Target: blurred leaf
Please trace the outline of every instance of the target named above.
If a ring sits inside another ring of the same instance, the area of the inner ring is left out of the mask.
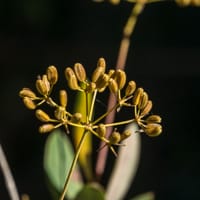
[[[124,141],[125,146],[121,146],[119,150],[117,159],[114,166],[111,176],[109,180],[108,185],[106,192],[106,199],[109,200],[119,200],[123,199],[127,192],[136,173],[138,167],[140,152],[140,143],[141,143],[140,139],[140,135],[134,132],[138,129],[138,128],[136,124],[133,123],[128,126],[125,128],[132,132],[132,135]]]
[[[49,183],[53,189],[60,193],[62,190],[64,186],[65,180],[71,165],[74,155],[73,149],[71,144],[66,134],[57,129],[57,130],[53,131],[48,137],[45,145],[44,158],[44,167]],[[70,199],[75,197],[78,192],[79,192],[83,185],[80,178],[80,174],[77,166],[76,169],[71,180],[70,180],[68,192],[67,193],[67,197]]]
[[[76,200],[105,200],[104,192],[102,188],[97,184],[89,184],[85,186],[84,186],[82,190],[80,191],[75,199]]]
[[[132,200],[155,200],[155,196],[153,192],[148,192],[141,194],[136,196],[136,197],[129,199]]]
[[[92,134],[88,133],[84,141],[84,144],[80,152],[79,157],[79,161],[80,165],[82,168],[85,175],[88,180],[92,180],[92,163],[91,159],[92,149]],[[87,115],[86,108],[86,97],[85,93],[81,92],[77,92],[76,101],[75,99],[74,113],[77,113],[75,112],[81,113],[83,117],[83,121],[86,121],[86,113]],[[84,130],[83,128],[75,127],[74,126],[72,130],[72,134],[74,141],[75,147],[77,147],[83,134]],[[89,93],[88,96],[88,112],[89,112],[91,104],[92,98],[92,94]]]

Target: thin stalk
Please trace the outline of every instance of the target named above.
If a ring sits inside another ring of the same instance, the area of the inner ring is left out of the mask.
[[[116,69],[122,69],[122,71],[125,67],[126,62],[128,54],[130,43],[130,38],[135,28],[138,18],[138,17],[142,12],[145,6],[145,1],[143,2],[136,2],[134,5],[130,15],[123,30],[123,35],[120,46],[119,51],[116,67]],[[97,158],[96,167],[95,172],[96,170],[96,175],[97,179],[100,179],[103,173],[105,168],[108,151],[107,147],[99,151]],[[108,109],[109,111],[116,103],[116,97],[115,99],[113,95],[110,95],[109,97],[107,110]],[[113,122],[115,118],[115,112],[111,112],[106,118],[105,120],[105,124],[108,124]],[[107,130],[107,136],[108,138],[112,131],[112,127],[108,127]],[[100,147],[104,145],[106,143],[102,142],[101,141],[100,146]]]
[[[65,197],[65,195],[67,191],[69,184],[70,179],[72,175],[78,160],[79,154],[81,150],[84,143],[85,138],[88,132],[89,131],[85,131],[82,136],[79,144],[77,148],[76,153],[72,162],[69,172],[67,176],[63,190],[59,200],[63,200]]]

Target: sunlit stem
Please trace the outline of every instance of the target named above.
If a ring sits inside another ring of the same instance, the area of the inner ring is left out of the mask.
[[[95,90],[93,95],[92,98],[91,106],[89,116],[89,120],[93,119],[92,118],[93,113],[94,109],[95,102],[97,93],[97,90]]]
[[[63,190],[59,200],[64,200],[65,196],[66,193],[69,185],[69,182],[75,168],[76,164],[78,160],[79,154],[81,150],[84,143],[84,140],[88,132],[89,131],[85,131],[82,136],[76,151],[76,153],[72,162],[69,172],[67,176]]]

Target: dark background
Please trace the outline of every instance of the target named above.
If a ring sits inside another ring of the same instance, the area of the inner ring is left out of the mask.
[[[8,0],[0,0],[0,7],[0,103],[1,107],[0,118],[0,140],[8,159],[20,194],[28,193],[32,199],[51,199],[45,185],[42,165],[43,147],[46,137],[37,133],[39,122],[35,120],[34,113],[26,109],[18,96],[19,90],[23,87],[33,87],[36,76],[43,73],[48,65],[54,65],[58,67],[61,79],[64,79],[63,71],[66,66],[71,66],[76,62],[81,62],[90,73],[96,65],[97,59],[102,56],[107,60],[108,68],[114,68],[116,61],[123,27],[133,5],[124,2],[118,6],[113,6],[107,3],[98,4],[88,0],[75,0],[71,1],[65,0],[20,0],[16,1]],[[157,138],[149,138],[142,135],[142,149],[139,170],[128,194],[127,198],[143,192],[154,191],[157,200],[200,199],[200,193],[199,188],[200,184],[199,127],[199,102],[200,98],[199,91],[200,69],[200,8],[191,7],[183,8],[178,7],[174,2],[167,2],[148,5],[140,17],[134,33],[131,39],[131,45],[126,66],[128,78],[136,80],[137,84],[146,89],[154,103],[154,112],[160,114],[163,119],[163,134]],[[0,199],[5,200],[9,199],[4,183],[2,174],[0,172]]]

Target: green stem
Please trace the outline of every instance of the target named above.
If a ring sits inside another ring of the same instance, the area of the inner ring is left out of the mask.
[[[76,164],[78,160],[79,154],[81,150],[86,136],[88,132],[89,131],[85,131],[82,136],[79,144],[77,148],[76,153],[72,162],[69,172],[67,176],[63,190],[59,200],[64,200],[65,196],[66,193],[69,185],[69,182],[75,168]]]

